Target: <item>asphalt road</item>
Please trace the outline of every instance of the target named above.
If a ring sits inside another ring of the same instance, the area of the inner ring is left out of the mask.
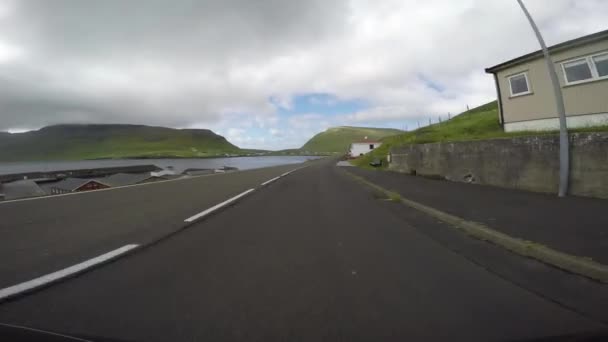
[[[143,244],[184,227],[184,220],[226,199],[285,172],[298,168],[299,164],[282,166],[205,176],[183,180],[156,183],[130,187],[21,201],[0,203],[0,280],[0,288],[13,285],[66,267],[132,243]]]
[[[0,305],[0,322],[29,326],[77,335],[115,338],[128,341],[511,341],[600,330],[606,326],[543,298],[481,267],[421,232],[417,222],[395,212],[394,204],[381,200],[343,175],[329,159],[296,172],[261,189],[228,208],[159,243],[87,273],[32,294]]]

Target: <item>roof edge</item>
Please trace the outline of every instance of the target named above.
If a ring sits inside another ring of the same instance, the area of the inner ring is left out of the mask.
[[[548,47],[550,52],[556,52],[567,49],[576,47],[608,38],[608,30],[604,30],[592,34],[570,40]],[[510,67],[518,65],[528,61],[543,57],[543,50],[538,50],[524,55],[499,64],[485,69],[485,73],[494,74]]]

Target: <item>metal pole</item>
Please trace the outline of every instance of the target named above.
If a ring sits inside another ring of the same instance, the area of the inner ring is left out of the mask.
[[[539,30],[532,17],[525,6],[522,0],[517,0],[530,23],[534,31],[541,46],[547,66],[554,90],[556,105],[558,113],[560,126],[560,179],[558,196],[563,197],[567,194],[569,182],[569,140],[567,128],[567,123],[563,95],[556,71],[545,42]]]

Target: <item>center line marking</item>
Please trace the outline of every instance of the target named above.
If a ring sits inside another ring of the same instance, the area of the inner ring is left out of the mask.
[[[210,208],[183,221],[189,223],[194,221],[207,215],[233,202],[255,190],[256,189],[250,189],[246,191],[229,199]]]
[[[19,284],[2,289],[0,289],[0,300],[43,286],[56,281],[60,279],[74,274],[96,265],[107,261],[117,257],[139,246],[138,244],[130,244],[99,256],[67,268],[39,277]]]
[[[270,183],[279,179],[280,178],[282,177],[280,176],[278,176],[273,178],[269,180],[266,180],[268,181],[262,183],[261,185],[264,186]]]

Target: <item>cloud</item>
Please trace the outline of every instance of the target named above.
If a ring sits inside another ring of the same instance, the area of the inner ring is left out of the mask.
[[[455,113],[496,98],[492,78],[484,73],[484,68],[537,49],[538,44],[516,2],[500,0],[430,0],[423,2],[412,0],[337,0],[333,1],[231,0],[130,0],[81,1],[77,0],[0,0],[0,130],[34,128],[57,123],[139,123],[177,127],[203,127],[225,132],[230,128],[246,130],[232,136],[245,144],[263,144],[280,148],[303,144],[306,135],[329,125],[352,124],[377,124]],[[527,4],[550,45],[605,29],[608,2],[602,0],[528,0]],[[329,94],[309,99],[313,105],[330,105],[335,99],[365,101],[367,109],[340,116],[329,116],[324,112],[286,117],[283,113],[294,110],[293,98],[301,94]]]
[[[269,130],[270,135],[274,137],[282,137],[284,136],[282,131],[278,129],[274,128],[273,128]]]

